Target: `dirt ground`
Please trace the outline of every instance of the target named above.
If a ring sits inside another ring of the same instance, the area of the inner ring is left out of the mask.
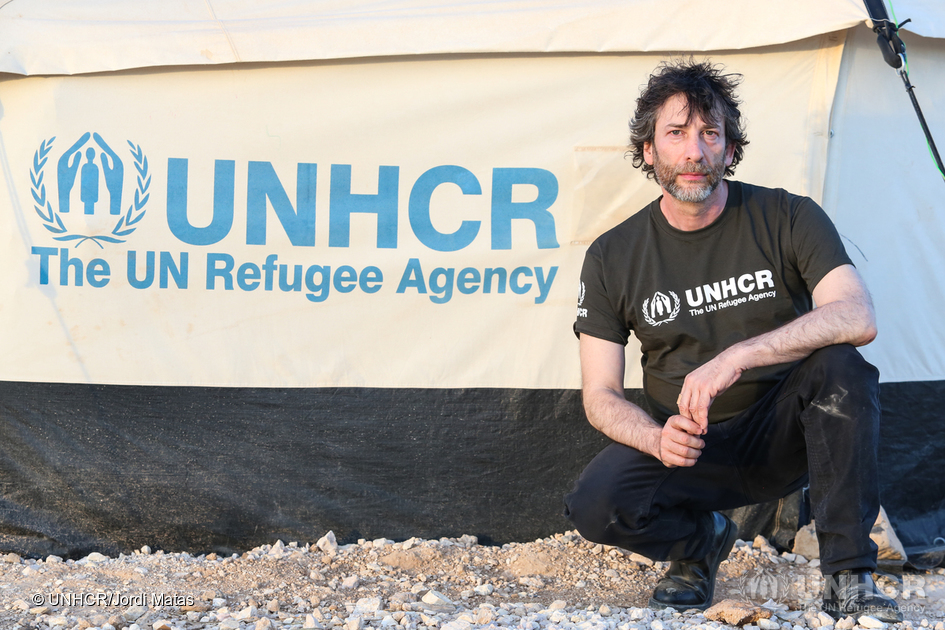
[[[473,627],[556,628],[613,628],[617,630],[672,630],[691,625],[698,630],[719,629],[700,614],[669,611],[661,615],[645,609],[649,594],[666,567],[639,556],[585,541],[575,531],[528,543],[512,543],[499,547],[479,545],[472,535],[457,539],[392,541],[382,539],[339,547],[331,534],[312,544],[279,541],[233,557],[199,556],[143,550],[111,559],[96,553],[77,561],[56,558],[23,559],[13,554],[0,557],[0,628],[204,629],[341,628],[391,627],[466,630]],[[721,567],[715,602],[728,598],[766,606],[775,612],[775,626],[787,630],[822,627],[825,619],[815,614],[820,602],[821,577],[816,561],[777,552],[761,539],[739,543]],[[907,621],[901,627],[944,629],[945,569],[880,578],[880,585],[901,604]]]

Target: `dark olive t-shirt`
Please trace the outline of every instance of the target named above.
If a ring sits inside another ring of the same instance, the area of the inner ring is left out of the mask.
[[[582,271],[575,332],[626,345],[631,330],[641,342],[644,391],[656,419],[662,422],[677,412],[676,401],[686,375],[733,344],[774,329],[813,309],[811,291],[828,272],[850,262],[834,225],[819,206],[809,198],[729,180],[726,207],[710,226],[690,232],[671,227],[660,210],[659,199],[600,237],[588,249]],[[717,422],[736,415],[760,398],[792,367],[790,363],[749,370],[710,406],[709,422]]]

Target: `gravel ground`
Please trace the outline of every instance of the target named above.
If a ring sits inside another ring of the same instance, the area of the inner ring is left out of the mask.
[[[365,628],[468,630],[475,627],[534,630],[558,628],[632,630],[721,630],[727,626],[695,612],[655,611],[645,608],[650,592],[667,566],[618,549],[589,543],[573,531],[529,543],[512,543],[499,547],[478,545],[473,535],[457,539],[392,541],[383,539],[338,547],[331,532],[314,544],[278,543],[229,557],[153,552],[148,548],[112,559],[96,553],[77,561],[58,558],[23,559],[13,554],[0,557],[0,628],[136,630],[197,629],[250,630],[320,628],[328,630],[359,630]],[[745,627],[749,630],[802,630],[833,625],[819,610],[821,582],[817,561],[786,553],[780,555],[761,538],[751,542],[740,541],[720,569],[715,601],[730,599],[767,606],[774,616]],[[945,630],[945,569],[903,574],[901,581],[881,576],[879,584],[902,605],[906,621],[895,627]],[[839,621],[835,630],[887,627],[866,617]]]

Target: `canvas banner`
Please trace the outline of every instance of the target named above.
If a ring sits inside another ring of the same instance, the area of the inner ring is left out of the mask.
[[[210,386],[315,387],[321,386],[573,388],[579,386],[576,340],[571,332],[583,253],[592,239],[656,197],[659,191],[625,160],[627,123],[640,87],[662,57],[642,55],[502,56],[371,60],[111,73],[76,77],[5,77],[0,84],[0,243],[0,379],[16,381]],[[741,90],[751,143],[738,178],[821,197],[826,150],[826,128],[844,37],[833,34],[759,51],[712,57],[745,77]],[[627,383],[640,383],[634,357]]]

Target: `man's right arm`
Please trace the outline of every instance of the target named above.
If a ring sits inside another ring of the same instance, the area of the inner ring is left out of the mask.
[[[655,457],[669,467],[694,465],[704,445],[703,440],[698,437],[702,431],[698,424],[682,416],[673,415],[663,428],[642,409],[626,400],[623,391],[625,364],[624,349],[622,345],[581,333],[580,346],[583,403],[587,417],[593,426],[613,440]]]

